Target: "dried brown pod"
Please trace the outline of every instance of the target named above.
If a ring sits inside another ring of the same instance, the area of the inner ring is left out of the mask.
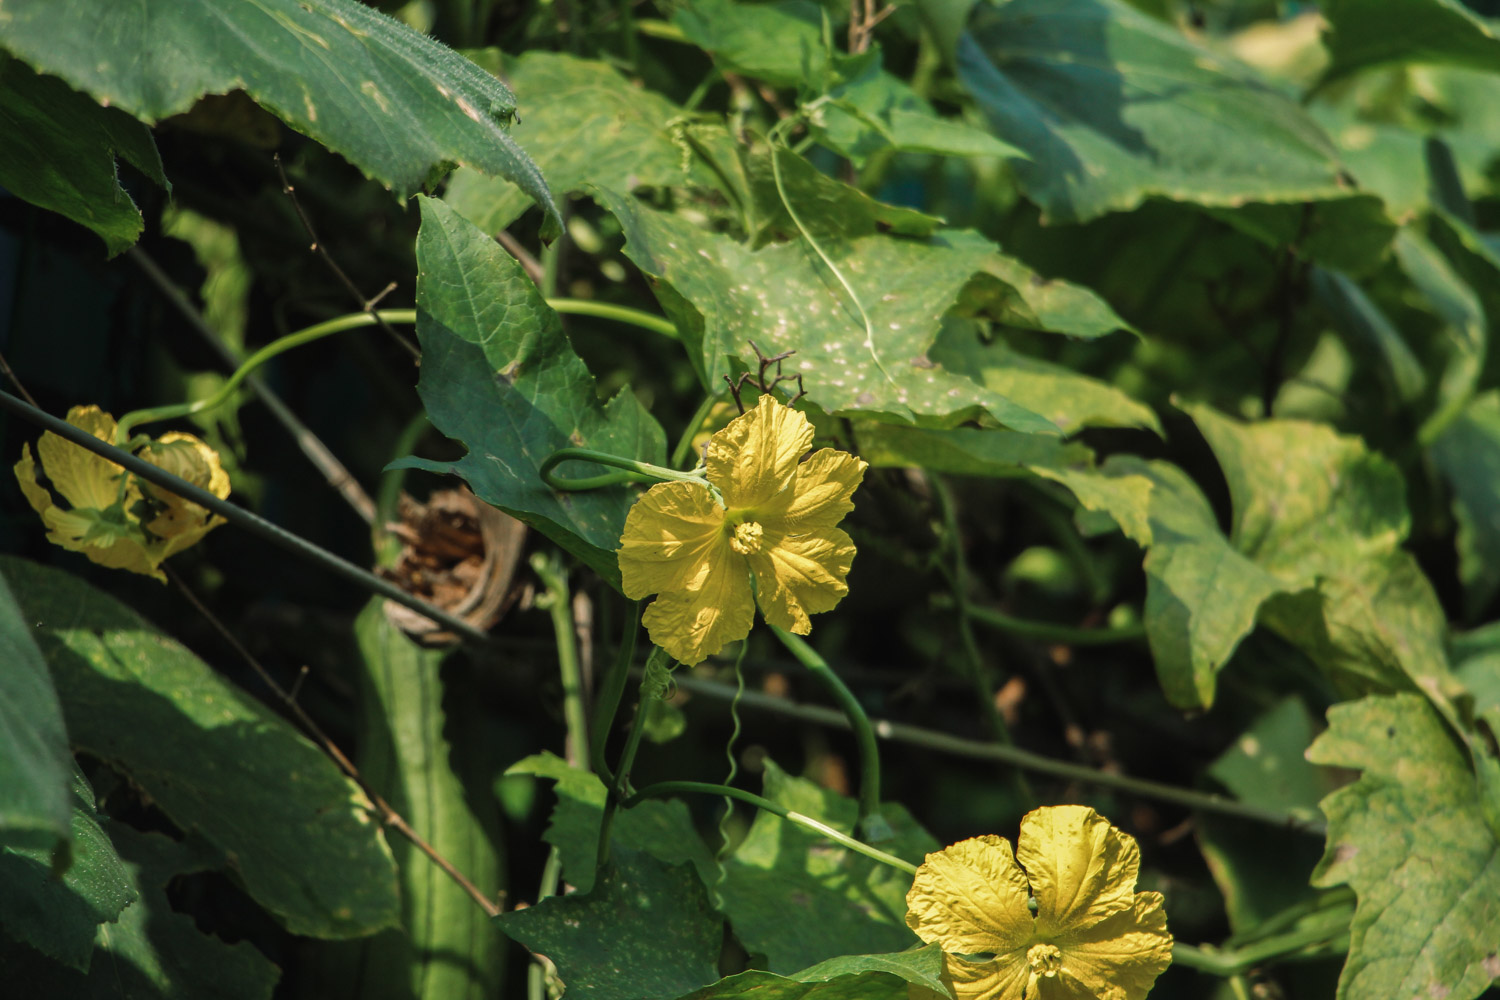
[[[386,529],[402,541],[402,550],[394,566],[378,571],[403,589],[485,631],[495,624],[521,594],[516,574],[525,539],[526,525],[476,498],[467,488],[435,492],[424,504],[403,493],[398,504],[399,522],[388,524]],[[389,620],[418,641],[432,646],[457,643],[457,636],[413,610],[388,600],[383,608]]]

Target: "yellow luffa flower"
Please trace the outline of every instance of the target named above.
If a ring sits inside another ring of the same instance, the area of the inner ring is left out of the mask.
[[[1023,818],[1014,857],[1009,842],[993,834],[967,840],[927,856],[908,895],[907,925],[924,941],[941,945],[945,972],[960,1000],[1142,1000],[1171,960],[1172,946],[1160,892],[1134,892],[1139,869],[1139,849],[1134,839],[1085,806],[1040,807]],[[1034,896],[1035,914],[1027,905]]]
[[[97,564],[144,574],[166,581],[159,565],[167,558],[197,542],[224,519],[155,485],[142,483],[117,464],[47,431],[36,445],[42,471],[53,488],[69,505],[57,505],[51,491],[39,481],[30,446],[23,446],[23,456],[13,469],[24,495],[48,527],[48,539],[63,548],[79,552]],[[216,451],[192,435],[172,431],[140,448],[140,457],[222,498],[227,497],[231,486]],[[114,442],[116,421],[94,405],[71,408],[67,421],[106,442]]]
[[[767,622],[797,634],[810,632],[809,614],[831,610],[847,592],[846,578],[856,549],[850,537],[835,525],[853,508],[851,497],[868,466],[848,453],[824,448],[801,461],[813,441],[813,429],[804,415],[763,394],[755,408],[736,418],[707,442],[706,476],[723,498],[723,506],[699,483],[680,481],[656,484],[629,511],[618,555],[625,595],[635,600],[658,594],[642,618],[653,641],[686,666],[695,664],[750,632],[757,600]]]

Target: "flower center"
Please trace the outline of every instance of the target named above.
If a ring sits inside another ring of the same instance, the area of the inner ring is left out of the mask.
[[[757,522],[753,521],[746,521],[735,526],[730,542],[731,549],[740,554],[747,555],[759,552],[762,546],[763,527]]]
[[[1032,946],[1027,953],[1027,960],[1034,974],[1049,977],[1055,976],[1062,966],[1062,952],[1053,944],[1038,944]]]

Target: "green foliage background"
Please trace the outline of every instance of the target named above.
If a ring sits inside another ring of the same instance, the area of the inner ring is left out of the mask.
[[[0,4],[0,355],[44,411],[93,402],[113,413],[211,397],[243,356],[293,331],[374,305],[401,331],[364,327],[276,357],[224,405],[181,421],[223,454],[237,502],[360,568],[391,564],[398,497],[463,483],[530,529],[509,612],[484,640],[435,649],[414,644],[358,582],[225,526],[171,564],[225,632],[178,589],[121,577],[54,548],[8,476],[0,497],[0,983],[33,997],[546,997],[605,1000],[944,996],[940,956],[904,928],[906,875],[766,811],[690,793],[617,808],[621,746],[647,736],[629,780],[725,781],[908,859],[980,832],[1013,836],[1021,814],[1042,803],[1087,802],[1142,842],[1144,888],[1163,891],[1179,951],[1154,996],[1401,998],[1494,996],[1500,952],[1500,365],[1487,343],[1500,311],[1500,8],[1480,0],[1333,0],[1314,6],[1243,0],[922,0],[896,8],[795,1],[173,0],[7,0]],[[779,352],[819,437],[871,463],[847,526],[859,547],[846,600],[816,621],[811,643],[879,726],[882,780],[830,701],[824,666],[762,631],[691,672],[629,680],[638,608],[621,597],[613,552],[637,486],[558,493],[540,478],[549,454],[573,446],[680,468],[729,403],[726,383]],[[466,893],[392,822],[395,814],[471,883]],[[7,402],[5,455],[38,435]]]

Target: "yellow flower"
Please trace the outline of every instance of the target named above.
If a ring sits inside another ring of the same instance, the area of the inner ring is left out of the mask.
[[[1038,808],[1023,819],[1014,857],[1008,841],[993,835],[966,840],[927,856],[908,895],[907,925],[925,942],[941,944],[946,975],[960,1000],[1141,1000],[1171,961],[1172,949],[1160,892],[1135,892],[1140,853],[1134,839],[1085,806]],[[1027,903],[1034,896],[1035,914]]]
[[[805,416],[763,394],[758,405],[712,436],[707,446],[706,477],[722,496],[723,506],[700,484],[682,481],[657,484],[641,497],[628,515],[618,555],[625,595],[633,599],[659,594],[642,618],[653,641],[683,664],[693,665],[749,633],[757,601],[767,622],[800,635],[810,632],[809,614],[831,610],[847,592],[846,578],[856,549],[850,537],[835,526],[853,506],[850,498],[862,479],[866,463],[844,452],[824,448],[802,461],[814,433]]]
[[[41,467],[52,487],[70,506],[57,505],[52,492],[39,481],[30,446],[26,446],[14,470],[23,493],[47,526],[49,540],[65,549],[80,552],[97,564],[166,579],[159,567],[163,560],[197,542],[223,520],[202,508],[152,484],[143,484],[117,464],[48,431],[36,445]],[[223,498],[228,496],[230,484],[216,451],[192,435],[172,432],[141,447],[140,457]],[[72,407],[67,422],[106,442],[114,443],[116,422],[96,406]]]

